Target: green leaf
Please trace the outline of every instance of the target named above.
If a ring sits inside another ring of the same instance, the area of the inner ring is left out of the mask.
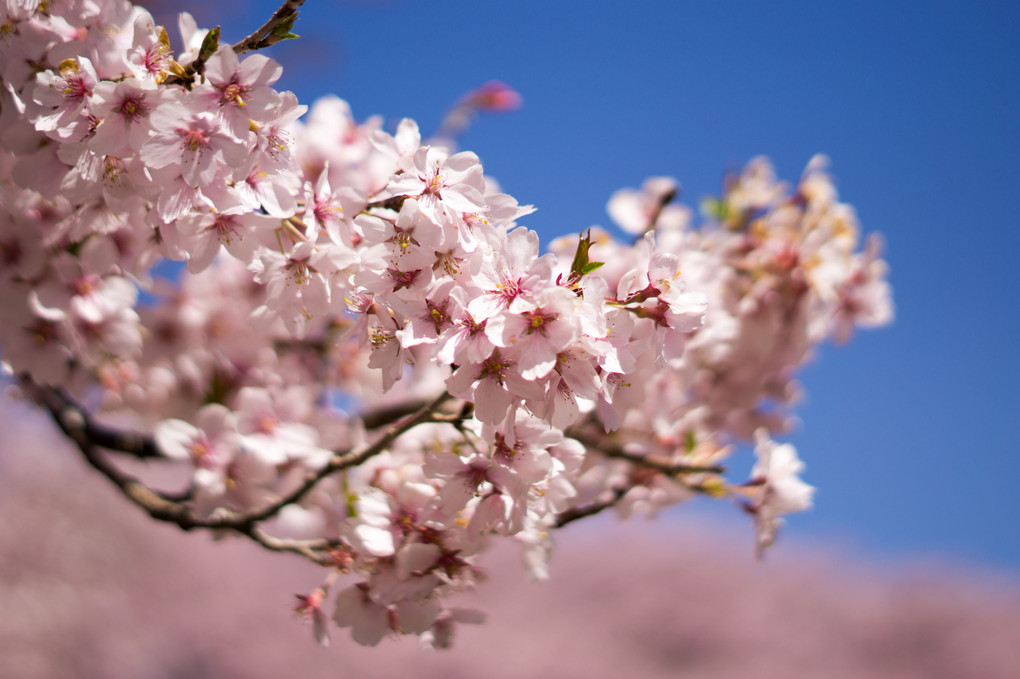
[[[199,51],[199,60],[204,62],[210,58],[217,50],[219,46],[220,26],[209,30],[203,41]]]
[[[693,431],[687,431],[685,435],[685,439],[684,446],[687,453],[692,452],[696,446],[696,439],[695,435]]]
[[[603,266],[604,262],[591,262],[589,258],[589,252],[592,242],[591,231],[590,229],[585,233],[580,234],[578,243],[572,263],[570,273],[567,282],[568,287],[575,288],[582,277]]]
[[[707,218],[726,224],[732,220],[737,216],[734,211],[731,205],[725,198],[707,197],[702,200],[700,205],[702,214]]]
[[[271,35],[278,40],[290,39],[286,36],[294,35],[291,32],[298,15],[298,12],[294,12],[280,23],[273,28]]]
[[[580,272],[589,262],[588,253],[591,243],[590,228],[587,233],[583,233],[579,235],[579,240],[571,267],[571,272]]]

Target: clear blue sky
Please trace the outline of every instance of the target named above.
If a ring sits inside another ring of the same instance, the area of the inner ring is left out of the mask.
[[[816,151],[830,155],[843,199],[855,204],[864,227],[885,234],[898,314],[893,327],[858,335],[846,348],[825,347],[803,376],[809,399],[800,411],[804,424],[793,438],[808,466],[808,480],[819,487],[815,511],[790,521],[789,536],[849,541],[874,554],[898,557],[930,552],[1020,572],[1020,493],[1020,303],[1016,300],[1020,243],[1020,8],[1015,2],[590,2],[551,1],[481,2],[474,0],[362,2],[308,0],[295,30],[304,37],[271,51],[286,67],[280,87],[294,90],[305,104],[328,92],[347,98],[359,118],[381,113],[391,129],[404,115],[416,118],[426,132],[434,130],[446,107],[463,92],[491,78],[503,79],[524,94],[525,107],[515,114],[481,119],[462,140],[515,198],[540,208],[526,223],[546,238],[609,222],[603,207],[612,191],[660,173],[678,177],[690,202],[716,190],[723,172],[760,153],[772,157],[782,176],[793,180]],[[197,10],[201,25],[222,24],[226,40],[237,40],[260,23],[278,3],[234,1]]]

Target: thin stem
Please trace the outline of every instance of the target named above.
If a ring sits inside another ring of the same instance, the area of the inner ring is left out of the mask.
[[[251,525],[240,532],[262,546],[271,551],[285,553],[295,553],[323,566],[334,566],[332,559],[320,553],[336,546],[337,542],[326,540],[297,540],[277,538],[269,535],[259,526]]]

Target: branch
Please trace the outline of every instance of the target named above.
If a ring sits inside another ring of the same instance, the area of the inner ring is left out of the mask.
[[[47,409],[67,436],[77,443],[84,442],[89,445],[131,455],[140,458],[164,458],[152,437],[136,432],[123,431],[95,423],[82,407],[63,391],[54,387],[39,386],[23,378],[21,382],[37,401]]]
[[[96,443],[90,439],[90,427],[88,419],[82,410],[58,390],[50,387],[41,387],[25,380],[25,387],[41,405],[46,408],[65,435],[75,443],[89,464],[115,485],[130,501],[143,509],[153,518],[161,521],[175,523],[187,531],[197,526],[194,516],[186,506],[158,494],[136,479],[124,474],[101,454]]]
[[[439,408],[452,396],[446,391],[409,417],[390,426],[383,435],[373,443],[358,451],[350,451],[336,455],[318,471],[308,475],[301,486],[266,507],[242,514],[236,514],[221,523],[226,527],[240,527],[270,518],[276,514],[285,506],[299,502],[321,480],[335,472],[359,465],[389,447],[396,438],[419,424],[432,420]]]
[[[269,535],[260,527],[256,525],[251,525],[245,530],[238,530],[243,534],[270,551],[285,553],[295,553],[323,566],[331,566],[335,565],[333,560],[321,553],[334,547],[340,543],[329,540],[297,540],[277,538]]]
[[[570,437],[576,439],[587,447],[609,458],[622,459],[673,477],[688,474],[706,473],[715,474],[722,474],[726,473],[726,468],[720,465],[697,465],[678,463],[674,463],[668,457],[652,454],[644,455],[627,451],[623,446],[602,435],[594,435],[584,430],[571,428],[565,434]]]
[[[225,511],[208,518],[197,518],[187,504],[157,493],[136,479],[124,474],[101,454],[98,448],[106,448],[146,458],[162,457],[152,437],[130,432],[121,432],[92,422],[81,406],[59,389],[39,386],[23,379],[26,388],[50,413],[65,435],[75,443],[87,461],[117,487],[122,494],[156,520],[175,524],[187,531],[198,528],[236,531],[271,551],[295,553],[323,566],[329,566],[333,562],[321,552],[335,545],[329,540],[285,540],[268,535],[258,524],[276,515],[284,507],[299,502],[322,480],[333,473],[359,465],[388,448],[400,436],[416,426],[426,422],[458,422],[464,413],[451,415],[441,414],[438,410],[453,397],[446,392],[425,404],[415,401],[387,407],[366,414],[366,423],[377,427],[386,422],[393,422],[379,438],[361,449],[336,454],[325,466],[308,476],[298,488],[264,507],[242,513]],[[661,456],[630,453],[608,438],[578,429],[568,434],[589,448],[608,457],[620,459],[672,476],[695,473],[724,473],[724,467],[676,464]],[[552,527],[560,528],[573,522],[599,513],[617,504],[626,494],[627,488],[615,488],[610,499],[570,509],[558,514]]]
[[[626,495],[627,488],[613,488],[613,498],[608,500],[577,507],[567,510],[557,515],[553,525],[554,528],[561,528],[566,525],[573,522],[599,513],[614,506]]]
[[[411,414],[428,405],[426,401],[422,400],[412,400],[380,407],[364,412],[360,416],[366,429],[370,430],[377,429],[383,426],[392,423],[400,418]]]
[[[272,551],[297,553],[321,565],[331,565],[332,561],[318,552],[335,546],[334,542],[327,540],[289,540],[276,538],[265,533],[258,523],[274,516],[285,506],[298,502],[321,480],[334,472],[358,465],[389,447],[395,439],[419,424],[430,421],[448,421],[445,417],[437,414],[438,409],[452,397],[445,392],[410,416],[390,426],[378,440],[360,450],[337,454],[324,467],[308,477],[302,485],[287,495],[264,507],[244,513],[223,511],[209,518],[198,518],[186,504],[155,492],[137,479],[124,473],[103,456],[99,449],[110,444],[126,452],[134,452],[142,457],[160,456],[154,442],[144,436],[113,431],[93,424],[85,411],[61,390],[37,385],[24,378],[24,387],[40,405],[47,409],[60,429],[79,449],[88,463],[118,488],[124,496],[154,519],[175,524],[187,532],[196,528],[234,530]],[[151,447],[151,454],[142,454]]]
[[[95,422],[82,406],[60,389],[36,385],[24,377],[21,382],[37,402],[44,406],[57,419],[59,413],[69,409],[78,415],[72,420],[68,420],[60,427],[71,426],[73,431],[64,430],[68,437],[77,443],[79,439],[97,447],[143,459],[166,459],[152,436],[138,432],[124,431]],[[417,399],[368,410],[359,415],[368,430],[377,429],[428,406],[427,401]]]
[[[130,501],[144,510],[154,519],[175,524],[187,531],[196,528],[208,528],[207,522],[196,519],[188,507],[160,496],[136,479],[123,474],[106,460],[93,446],[76,441],[87,461],[117,486]],[[275,538],[265,533],[262,528],[254,524],[249,524],[232,528],[239,533],[246,536],[271,551],[295,553],[323,566],[329,566],[333,564],[329,558],[317,552],[334,546],[330,540],[290,540]],[[75,415],[71,410],[67,416],[73,422]]]
[[[305,0],[286,0],[265,24],[243,40],[233,45],[233,50],[237,54],[269,47],[284,39],[288,35],[297,15],[297,8],[303,4]]]

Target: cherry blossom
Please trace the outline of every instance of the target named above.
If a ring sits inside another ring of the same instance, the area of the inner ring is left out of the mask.
[[[600,227],[555,240],[545,253],[526,220],[535,209],[502,192],[472,151],[455,152],[455,136],[477,112],[516,109],[522,98],[503,83],[490,82],[460,98],[431,142],[410,118],[388,131],[380,116],[359,121],[346,101],[328,96],[306,108],[293,93],[275,89],[283,69],[258,51],[289,35],[295,3],[289,2],[253,37],[232,46],[181,14],[182,53],[174,54],[167,31],[127,0],[7,2],[0,46],[0,357],[22,394],[44,406],[91,463],[154,519],[256,542],[271,551],[298,553],[324,571],[295,606],[324,646],[333,623],[367,646],[405,634],[437,648],[449,647],[457,623],[478,624],[481,612],[447,605],[450,597],[481,584],[480,558],[495,540],[514,540],[534,578],[548,577],[556,530],[599,511],[650,515],[699,495],[731,501],[752,515],[758,554],[774,542],[784,516],[810,508],[812,495],[795,448],[773,439],[790,430],[801,391],[795,377],[822,341],[844,342],[858,329],[889,324],[894,312],[879,238],[864,240],[853,207],[841,202],[823,156],[812,158],[797,183],[780,182],[766,159],[755,158],[702,205],[704,220],[678,202],[679,182],[660,176],[612,195],[606,209],[626,235],[622,241]],[[185,487],[163,492],[125,474],[113,452],[179,471]],[[756,461],[747,482],[733,482],[728,466],[753,439]]]
[[[473,213],[485,210],[482,170],[478,157],[474,153],[464,152],[449,156],[440,148],[424,146],[416,151],[412,160],[412,170],[391,185],[390,190],[395,196],[403,194],[417,197],[420,210],[434,222],[440,223],[447,217],[456,219],[460,213]]]
[[[247,148],[222,125],[213,114],[202,109],[198,101],[193,98],[184,102],[167,104],[151,115],[151,122],[156,132],[140,150],[140,157],[148,166],[157,169],[170,166],[178,169],[188,186],[197,187],[212,184],[218,175],[233,177],[237,168],[243,165],[247,157]]]
[[[791,444],[777,444],[769,438],[767,431],[760,429],[755,432],[757,462],[751,472],[751,484],[758,487],[758,496],[749,508],[755,516],[759,553],[774,542],[781,515],[801,511],[811,507],[814,488],[802,481],[798,476],[804,467]]]

